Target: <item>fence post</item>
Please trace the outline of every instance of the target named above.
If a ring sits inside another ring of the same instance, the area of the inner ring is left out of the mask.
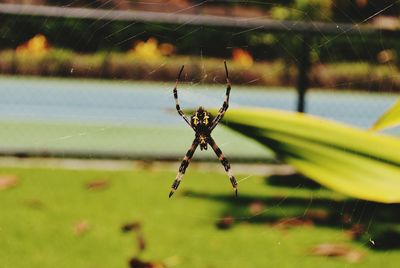
[[[297,111],[303,113],[305,112],[305,96],[307,89],[309,85],[308,76],[311,65],[310,54],[311,49],[310,48],[310,41],[311,39],[310,34],[306,33],[302,35],[302,41],[300,49],[300,58],[298,62],[298,71],[297,90],[298,94]]]

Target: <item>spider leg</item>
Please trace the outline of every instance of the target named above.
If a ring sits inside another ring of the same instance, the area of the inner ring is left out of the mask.
[[[208,141],[210,145],[216,154],[221,163],[224,167],[225,170],[229,177],[233,188],[234,188],[235,194],[237,197],[237,190],[238,192],[237,186],[238,184],[235,178],[232,173],[230,164],[229,163],[227,159],[224,155],[221,150],[215,142],[210,136]]]
[[[183,65],[180,70],[180,71],[176,80],[175,86],[173,90],[174,97],[176,104],[176,109],[178,113],[186,122],[190,127],[192,127],[190,121],[187,117],[183,112],[180,107],[178,97],[177,88],[179,81],[181,75],[184,68],[184,65]]]
[[[227,86],[225,99],[223,105],[220,109],[217,116],[212,121],[210,129],[213,130],[218,124],[223,117],[229,106],[229,97],[231,88],[231,84],[229,78],[228,71],[226,63],[226,61],[224,61],[225,68],[226,74],[226,80]]]
[[[186,154],[182,161],[177,175],[176,178],[173,183],[171,189],[169,196],[170,197],[172,196],[177,189],[185,173],[186,169],[188,166],[199,143],[200,142],[196,139],[195,139]]]

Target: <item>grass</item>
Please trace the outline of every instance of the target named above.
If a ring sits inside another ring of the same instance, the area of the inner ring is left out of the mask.
[[[361,252],[365,257],[354,267],[396,267],[400,260],[400,250],[375,251],[367,248],[368,243],[349,239],[345,224],[333,221],[328,224],[316,224],[312,226],[295,226],[291,228],[279,228],[272,225],[277,220],[300,215],[315,209],[330,209],[337,212],[353,211],[354,222],[363,222],[363,215],[367,215],[361,201],[348,200],[325,189],[301,187],[292,188],[266,184],[263,177],[254,175],[240,183],[239,198],[235,199],[226,175],[219,172],[223,169],[216,163],[203,170],[194,165],[190,167],[179,190],[170,200],[167,196],[174,176],[176,166],[154,167],[150,165],[132,165],[132,169],[110,170],[84,170],[55,168],[23,168],[1,167],[0,177],[7,173],[19,176],[19,183],[16,187],[0,191],[0,262],[2,267],[86,267],[128,267],[127,260],[138,253],[134,234],[121,232],[121,225],[134,221],[140,221],[147,247],[140,257],[145,260],[166,262],[171,267],[267,267],[326,267],[353,266],[342,259],[311,256],[309,252],[310,248],[321,243],[336,243],[346,245]],[[216,229],[216,222],[225,215],[232,215],[236,220],[232,228],[225,230]],[[89,190],[84,187],[86,183],[99,178],[107,179],[110,187],[103,189]],[[79,236],[73,233],[74,224],[85,219],[91,227],[87,233]],[[257,216],[250,216],[248,205],[260,199],[266,208]],[[384,219],[378,212],[365,220],[371,221],[371,230],[377,225],[382,226]],[[238,180],[252,174],[250,169],[248,174],[238,174]]]

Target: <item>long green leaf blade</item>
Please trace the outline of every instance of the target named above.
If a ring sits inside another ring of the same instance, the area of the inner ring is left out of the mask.
[[[295,166],[299,171],[325,186],[353,197],[387,203],[395,203],[400,202],[400,140],[393,137],[366,131],[342,124],[307,115],[266,109],[229,109],[224,118],[224,124],[233,129],[257,141],[273,150],[280,159]]]
[[[377,120],[371,128],[371,130],[377,131],[380,130],[400,125],[400,100],[399,100]]]

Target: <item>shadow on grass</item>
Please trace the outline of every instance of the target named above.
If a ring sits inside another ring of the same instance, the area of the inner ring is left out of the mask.
[[[308,226],[319,226],[344,230],[350,239],[356,240],[372,249],[377,250],[400,249],[400,204],[385,204],[355,199],[336,200],[322,197],[311,197],[285,196],[260,196],[239,194],[236,199],[229,193],[221,195],[187,191],[186,196],[194,198],[208,199],[226,204],[226,208],[221,214],[222,219],[215,223],[219,229],[228,229],[239,223],[264,224],[274,228],[285,229]],[[281,178],[267,179],[269,185],[281,187],[299,188],[320,189],[319,185],[303,177],[291,178]]]

